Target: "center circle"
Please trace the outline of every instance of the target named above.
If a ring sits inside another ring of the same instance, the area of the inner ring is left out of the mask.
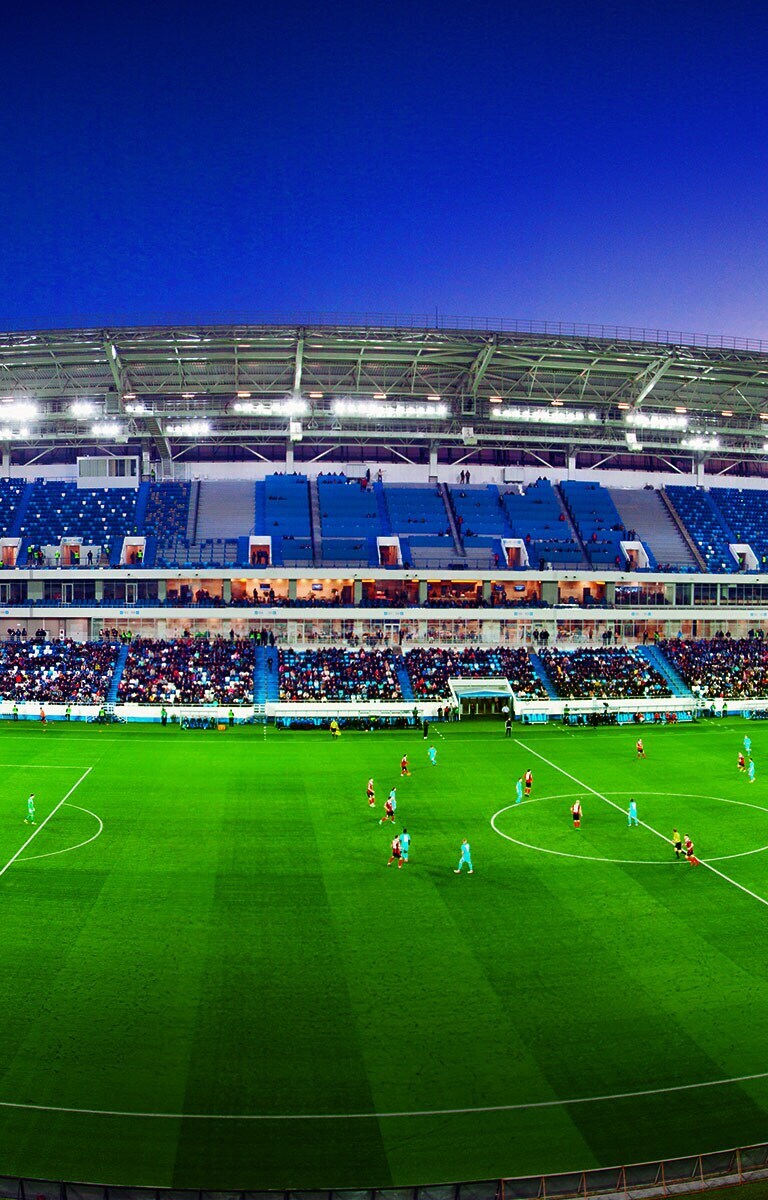
[[[491,826],[496,834],[513,843],[530,850],[558,857],[621,865],[647,865],[667,867],[675,864],[676,859],[662,860],[644,860],[620,858],[611,858],[595,855],[580,854],[558,850],[524,841],[505,833],[497,824],[497,819],[507,812],[517,810],[524,805],[549,800],[560,800],[593,798],[597,800],[610,797],[622,797],[663,796],[670,799],[712,800],[754,809],[768,816],[768,810],[759,805],[718,796],[696,793],[608,791],[600,794],[587,789],[575,792],[528,798],[520,803],[513,803],[498,810],[490,819]],[[765,852],[768,848],[768,843],[750,850],[724,855],[708,857],[706,861],[713,863],[746,857]]]

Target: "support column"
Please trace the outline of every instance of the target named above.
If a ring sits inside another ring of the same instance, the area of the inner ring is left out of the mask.
[[[290,441],[286,443],[286,470],[288,473],[292,473],[294,469],[294,443]]]
[[[430,481],[437,481],[437,448],[434,446],[430,446],[429,451],[429,477]]]
[[[166,579],[160,579],[158,582],[158,600],[160,603],[164,603],[167,597],[167,583]]]
[[[288,579],[288,599],[294,601],[296,600],[297,596],[297,579]]]
[[[2,448],[2,477],[7,479],[10,475],[11,455],[10,443],[5,443]]]
[[[482,600],[486,602],[490,601],[491,597],[491,580],[484,580],[482,583]]]
[[[557,581],[551,580],[543,580],[541,586],[541,598],[543,603],[553,606],[557,603],[558,597],[558,586]]]
[[[616,585],[615,581],[606,581],[605,590],[605,601],[608,605],[613,606],[615,605],[615,599]]]
[[[419,580],[418,587],[419,590],[418,595],[420,605],[424,605],[426,603],[428,594],[428,585],[426,580]]]
[[[225,604],[227,605],[231,604],[232,598],[232,580],[227,578],[223,580],[223,586],[222,597]]]
[[[104,583],[103,578],[97,578],[94,582],[94,598],[97,603],[100,603],[103,599],[103,587]]]
[[[362,601],[362,597],[363,589],[362,580],[356,579],[353,582],[353,602],[355,606],[359,606]]]
[[[567,477],[569,480],[573,478],[576,470],[576,454],[570,451],[567,456]]]

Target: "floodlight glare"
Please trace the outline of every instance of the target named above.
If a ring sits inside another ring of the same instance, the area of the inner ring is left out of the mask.
[[[423,403],[346,400],[334,400],[332,407],[333,415],[375,420],[411,418],[444,419],[450,411],[446,403]]]
[[[194,437],[203,436],[209,433],[211,429],[210,422],[206,420],[189,420],[165,425],[165,432],[170,436]]]
[[[71,415],[77,418],[92,416],[95,411],[95,405],[89,401],[75,401],[70,406],[69,410]]]
[[[554,412],[551,407],[547,408],[525,407],[511,406],[490,411],[490,416],[494,419],[511,421],[521,423],[562,424],[566,425],[582,423],[587,419],[596,420],[596,414],[586,413],[582,410],[563,408],[559,403]]]

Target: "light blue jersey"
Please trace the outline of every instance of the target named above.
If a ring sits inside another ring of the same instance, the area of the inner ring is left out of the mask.
[[[523,796],[523,783],[522,779],[518,779],[516,783],[516,803],[521,803]]]
[[[411,836],[404,830],[400,837],[401,854],[405,862],[408,860],[409,849],[411,838]]]
[[[755,766],[754,761],[750,759],[748,766],[748,776],[749,782],[754,782],[755,778]]]
[[[432,765],[436,765],[436,758],[437,752],[435,747],[429,747],[428,754]]]
[[[458,866],[455,870],[455,873],[460,873],[463,866],[466,863],[468,867],[469,873],[473,873],[473,868],[471,856],[471,849],[469,844],[466,840],[462,843],[460,852],[461,856]]]
[[[634,822],[634,826],[638,826],[637,804],[635,800],[631,800],[629,804],[628,813],[628,825],[631,826]]]
[[[747,735],[745,735],[743,743],[746,754],[749,755],[751,751],[751,738]]]

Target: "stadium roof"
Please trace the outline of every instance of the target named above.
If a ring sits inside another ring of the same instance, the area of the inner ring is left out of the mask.
[[[691,459],[707,459],[710,470],[740,464],[749,472],[768,460],[768,347],[748,342],[725,345],[723,339],[690,339],[700,344],[676,343],[669,332],[558,326],[471,329],[401,325],[316,324],[226,325],[27,332],[0,334],[0,441],[18,462],[56,461],[71,452],[149,449],[164,459],[222,457],[222,449],[279,462],[291,444],[299,461],[356,446],[361,455],[374,447],[408,461],[415,448],[451,458],[472,454],[555,465],[571,454],[587,465],[661,465],[689,471]]]

